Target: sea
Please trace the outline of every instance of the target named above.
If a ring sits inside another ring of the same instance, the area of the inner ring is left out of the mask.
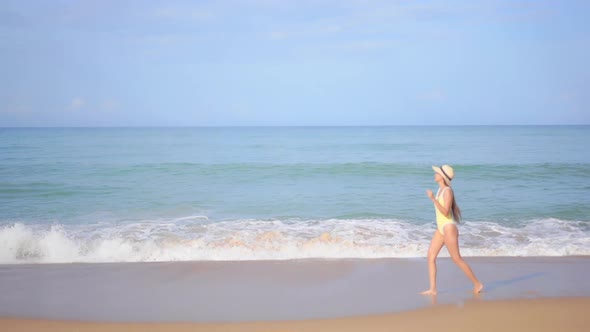
[[[590,256],[590,126],[372,126],[368,127],[185,127],[143,128],[0,128],[0,264],[89,263],[120,262],[324,259],[424,258],[435,229],[435,210],[425,191],[437,189],[431,165],[449,164],[454,168],[453,190],[463,218],[459,226],[461,251],[464,256]]]

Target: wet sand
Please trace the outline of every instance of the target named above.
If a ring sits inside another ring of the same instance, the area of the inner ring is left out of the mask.
[[[565,330],[573,330],[588,321],[590,290],[590,257],[466,258],[485,285],[487,290],[479,296],[472,296],[470,282],[448,258],[439,259],[439,294],[435,299],[417,294],[428,287],[426,259],[325,260],[136,263],[100,264],[0,265],[0,276],[0,330],[45,331],[70,330],[69,324],[76,324],[72,329],[77,331],[160,330],[268,331],[359,330],[365,325],[378,332],[391,324],[420,324],[425,330],[427,324],[438,324],[439,314],[464,324],[474,324],[482,332],[482,322],[495,321],[505,329],[534,320],[541,322],[539,328],[570,323],[576,325]],[[479,323],[465,318],[477,315]],[[142,323],[136,326],[119,323]]]

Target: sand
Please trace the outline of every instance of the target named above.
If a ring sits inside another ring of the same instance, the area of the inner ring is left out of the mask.
[[[47,332],[68,331],[87,332],[109,331],[113,332],[124,331],[168,331],[172,332],[191,331],[240,332],[268,331],[287,332],[322,331],[326,332],[337,331],[343,332],[352,331],[439,331],[453,331],[457,332],[466,331],[490,332],[505,331],[533,331],[537,332],[552,331],[590,331],[590,298],[556,298],[548,299],[468,302],[461,306],[453,305],[438,306],[394,314],[317,320],[266,322],[224,323],[213,324],[199,323],[102,323],[32,320],[0,319],[0,330],[5,331],[43,331]]]
[[[470,294],[470,282],[449,259],[439,259],[439,295],[434,298],[417,294],[427,288],[427,267],[424,259],[250,261],[234,262],[173,262],[161,263],[0,265],[0,331],[418,331],[431,329],[462,331],[590,331],[590,277],[590,257],[467,258],[477,275],[486,285],[486,292],[477,296]]]

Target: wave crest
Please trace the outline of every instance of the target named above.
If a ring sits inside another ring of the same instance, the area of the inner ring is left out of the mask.
[[[168,221],[145,221],[117,224],[67,225],[27,225],[20,223],[4,225],[0,229],[0,263],[12,264],[18,263],[123,262],[214,260],[274,260],[312,258],[372,258],[395,257],[424,257],[435,228],[433,224],[421,224],[392,219],[353,219],[303,220],[239,220],[212,222],[201,216],[191,216]],[[488,221],[468,222],[460,226],[462,255],[467,256],[555,256],[590,255],[590,226],[588,222],[553,219],[539,219],[512,225]],[[448,256],[445,250],[440,256]]]

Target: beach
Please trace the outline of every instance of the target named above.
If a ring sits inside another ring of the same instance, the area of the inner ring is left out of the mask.
[[[589,137],[587,126],[545,127],[446,127],[155,128],[5,129],[0,144],[5,160],[0,165],[2,210],[0,214],[0,331],[299,331],[410,331],[414,330],[495,331],[585,331],[590,297],[590,213],[588,201],[590,160],[583,144]],[[484,293],[474,296],[468,279],[442,249],[438,261],[438,296],[431,297],[418,294],[429,287],[426,254],[435,228],[434,209],[424,190],[436,189],[431,166],[450,161],[456,172],[453,188],[464,217],[460,225],[460,251],[485,286]]]
[[[485,293],[472,295],[469,282],[457,267],[447,258],[439,258],[439,293],[436,297],[422,296],[417,293],[427,287],[426,259],[327,260],[323,259],[279,261],[189,262],[85,264],[52,264],[0,265],[0,329],[24,331],[165,331],[352,331],[359,330],[386,331],[396,327],[408,331],[431,328],[466,331],[476,327],[480,330],[546,331],[557,330],[578,331],[587,330],[587,313],[590,309],[590,280],[586,277],[590,271],[590,257],[585,257],[466,258],[486,286]]]
[[[587,92],[590,81],[590,1],[185,1],[7,1],[0,2],[1,61],[0,106],[0,332],[117,332],[130,331],[297,332],[398,331],[509,332],[590,331],[590,99]]]

